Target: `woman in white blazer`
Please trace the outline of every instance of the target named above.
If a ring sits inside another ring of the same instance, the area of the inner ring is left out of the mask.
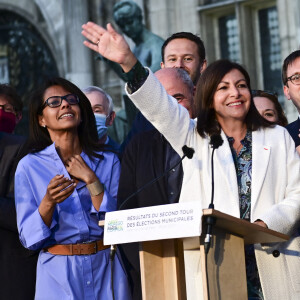
[[[224,143],[215,152],[215,208],[230,215],[247,219],[258,224],[291,236],[290,240],[284,243],[265,245],[255,244],[255,256],[263,295],[256,295],[257,299],[300,299],[300,240],[299,236],[300,204],[300,160],[291,137],[284,128],[272,125],[262,118],[256,110],[252,99],[249,75],[244,68],[237,64],[224,60],[215,62],[204,71],[198,83],[195,99],[197,104],[198,116],[197,120],[190,120],[188,112],[177,104],[176,100],[169,96],[152,73],[140,66],[124,39],[108,23],[107,30],[91,22],[83,25],[83,34],[89,41],[84,42],[86,46],[107,58],[119,63],[128,78],[126,89],[128,95],[145,116],[168,140],[176,151],[182,156],[182,146],[186,145],[195,149],[194,159],[183,161],[184,176],[180,201],[200,200],[204,209],[208,207],[211,194],[211,156],[210,137],[215,134],[220,134]],[[188,291],[188,299],[202,299],[202,295],[195,297]]]

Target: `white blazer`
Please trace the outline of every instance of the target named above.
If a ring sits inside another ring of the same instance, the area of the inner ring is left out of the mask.
[[[290,299],[300,299],[300,239],[299,235],[300,225],[300,160],[293,141],[286,129],[279,126],[263,129],[252,132],[252,171],[251,194],[251,222],[261,218],[269,228],[292,236],[288,242],[268,245],[263,247],[259,244],[255,245],[255,251],[260,278],[265,299],[275,300]],[[182,156],[182,146],[186,145],[195,149],[195,153],[192,159],[184,158],[183,163],[184,177],[179,201],[201,201],[203,208],[207,208],[210,202],[211,192],[211,170],[210,166],[212,149],[209,144],[209,138],[202,138],[196,131],[196,120],[191,120],[186,109],[178,104],[176,100],[168,95],[154,75],[149,70],[150,74],[140,89],[130,95],[126,88],[127,94],[148,120],[165,136],[175,150]],[[222,131],[223,145],[215,151],[214,161],[215,193],[214,205],[216,209],[239,218],[240,214],[237,178],[229,142]],[[275,249],[280,251],[279,257],[274,257],[272,253]],[[188,291],[188,299],[194,297]],[[193,264],[197,265],[194,260],[200,258],[193,258]]]

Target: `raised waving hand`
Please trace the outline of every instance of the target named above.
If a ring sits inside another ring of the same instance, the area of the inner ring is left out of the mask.
[[[106,29],[92,22],[87,23],[82,25],[82,34],[88,41],[84,41],[84,45],[94,51],[99,53],[107,59],[117,63],[121,66],[124,72],[128,72],[135,64],[137,60],[123,36],[116,32],[110,23],[108,23]]]

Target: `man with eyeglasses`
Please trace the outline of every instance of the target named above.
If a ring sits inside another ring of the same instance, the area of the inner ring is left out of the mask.
[[[4,84],[0,84],[0,242],[0,280],[1,284],[0,295],[0,299],[33,299],[35,291],[36,265],[38,253],[26,249],[20,244],[16,221],[16,214],[14,200],[14,175],[19,155],[26,138],[12,134],[17,124],[22,119],[22,110],[23,104],[21,98],[11,86]]]
[[[109,94],[102,89],[98,87],[94,86],[90,86],[83,89],[83,91],[89,100],[91,104],[95,117],[98,134],[99,142],[107,145],[109,148],[111,150],[118,153],[119,151],[120,145],[111,138],[108,134],[108,126],[112,126],[116,115],[115,111],[113,109],[113,103],[112,99]]]
[[[287,129],[292,137],[295,143],[298,152],[300,153],[300,50],[296,50],[286,57],[283,64],[282,71],[282,79],[284,87],[284,93],[287,99],[292,101],[296,108],[299,114],[297,120],[287,125]]]

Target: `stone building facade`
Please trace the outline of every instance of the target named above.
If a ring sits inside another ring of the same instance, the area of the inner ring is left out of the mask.
[[[9,82],[17,87],[22,94],[26,96],[29,92],[47,73],[60,75],[70,80],[82,88],[88,85],[97,85],[108,91],[113,97],[117,110],[122,109],[123,82],[102,62],[97,59],[97,55],[82,45],[83,39],[81,35],[81,25],[89,20],[104,25],[108,22],[114,23],[112,17],[112,9],[117,0],[0,0],[0,82]],[[250,73],[252,81],[252,88],[263,89],[276,92],[282,95],[282,85],[280,81],[280,71],[283,59],[291,52],[299,48],[300,40],[300,0],[147,0],[136,0],[144,12],[144,20],[147,28],[164,39],[174,32],[183,31],[190,31],[201,36],[206,46],[208,63],[220,58],[228,58],[243,64]],[[296,113],[292,104],[280,96],[289,120],[294,120]],[[11,33],[15,25],[19,26],[18,31]],[[21,87],[20,83],[25,77],[30,83],[23,82]],[[8,31],[11,34],[5,37]],[[9,21],[5,20],[8,15]],[[27,22],[28,26],[23,25]],[[30,36],[29,40],[25,39]]]

